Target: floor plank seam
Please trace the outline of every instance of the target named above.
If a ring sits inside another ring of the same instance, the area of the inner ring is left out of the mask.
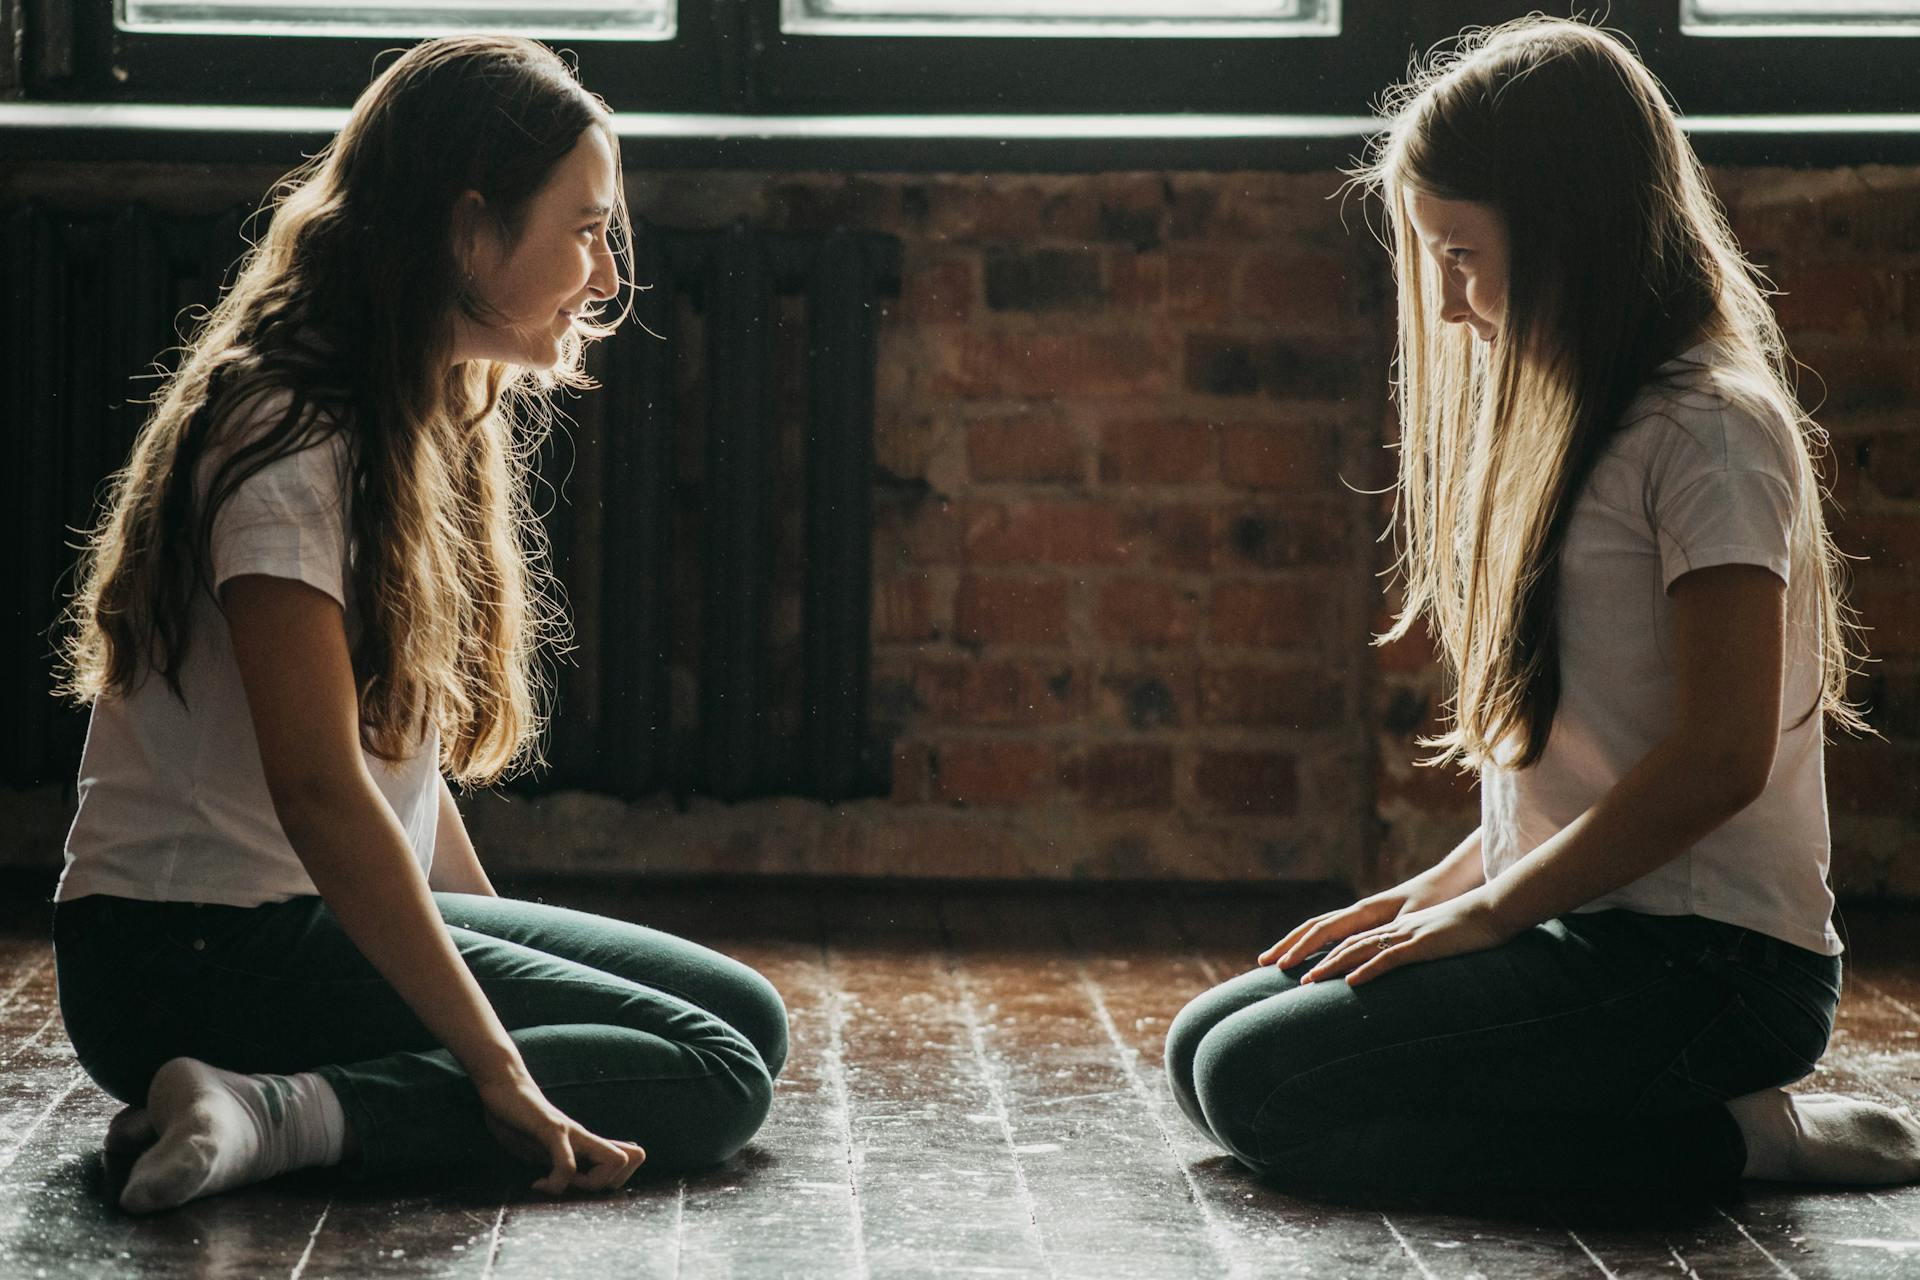
[[[1225,1265],[1229,1276],[1249,1275],[1245,1265],[1235,1258],[1231,1246],[1234,1238],[1207,1203],[1190,1167],[1180,1157],[1157,1100],[1140,1077],[1135,1059],[1137,1055],[1126,1044],[1097,985],[1092,980],[1083,961],[1075,960],[1079,981],[1119,1059],[1122,1070],[1132,1092],[1152,1119],[1172,1162],[1179,1169],[1189,1197],[1204,1224],[1208,1241],[1217,1259]]]
[[[1688,1280],[1702,1280],[1697,1271],[1680,1253],[1674,1246],[1668,1245],[1668,1252],[1673,1257],[1683,1276]]]
[[[86,1078],[83,1071],[77,1068],[72,1072],[66,1085],[47,1106],[22,1132],[12,1148],[0,1156],[0,1176],[6,1174],[24,1151],[39,1127],[60,1108]]]
[[[846,1153],[851,1232],[857,1280],[867,1280],[871,1270],[865,1248],[864,1223],[859,1196],[859,1185],[864,1166],[863,1152],[856,1146],[852,1124],[852,1105],[846,1077],[844,1029],[850,1018],[843,999],[843,990],[830,948],[823,939],[820,949],[822,971],[827,981],[828,997],[827,1022],[828,1042],[823,1065],[830,1083],[833,1102]]]
[[[289,1280],[301,1280],[304,1273],[315,1251],[318,1240],[332,1207],[331,1200],[323,1208],[317,1220],[309,1233],[305,1247],[296,1262],[289,1276]]]
[[[1037,1204],[1027,1179],[1014,1134],[1004,1088],[987,1054],[984,1034],[974,993],[958,957],[946,913],[943,906],[938,913],[947,968],[960,997],[960,1009],[974,1058],[988,1092],[1007,1149],[1018,1198],[1027,1215],[1033,1242],[1048,1276],[1057,1274],[1039,1223]]]
[[[677,1179],[674,1223],[672,1232],[673,1250],[672,1280],[681,1280],[685,1255],[685,1230],[688,1178],[683,1174]]]
[[[54,962],[50,954],[16,980],[4,993],[0,993],[0,1013],[4,1013],[20,993],[49,970]]]
[[[1619,1278],[1587,1244],[1577,1233],[1570,1229],[1565,1229],[1565,1233],[1587,1258],[1591,1260],[1600,1273],[1609,1280],[1619,1280]]]
[[[1848,978],[1853,985],[1864,988],[1868,993],[1900,1010],[1910,1020],[1920,1025],[1920,1011],[1894,996],[1883,987],[1873,980],[1852,973]]]
[[[1438,1278],[1422,1259],[1407,1238],[1385,1213],[1378,1216],[1387,1228],[1403,1253],[1425,1280],[1438,1280]]]
[[[1787,1280],[1799,1280],[1798,1274],[1785,1264],[1770,1251],[1741,1223],[1723,1208],[1716,1208],[1716,1212],[1728,1222]]]

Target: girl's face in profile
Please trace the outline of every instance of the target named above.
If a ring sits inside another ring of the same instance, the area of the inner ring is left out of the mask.
[[[1475,202],[1443,199],[1412,190],[1407,195],[1407,211],[1422,248],[1439,271],[1442,284],[1441,319],[1448,323],[1465,323],[1482,342],[1495,342],[1505,313],[1508,278],[1508,237],[1503,218],[1493,206]]]
[[[471,289],[486,310],[490,323],[455,316],[454,363],[481,358],[541,369],[554,367],[560,356],[560,345],[578,311],[589,302],[613,297],[618,282],[607,234],[615,196],[616,164],[610,143],[601,128],[588,128],[528,204],[520,236],[511,243],[473,191],[463,199],[461,218],[472,228]]]

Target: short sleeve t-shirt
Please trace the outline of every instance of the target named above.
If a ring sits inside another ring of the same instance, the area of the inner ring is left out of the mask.
[[[360,626],[351,586],[348,440],[340,433],[273,462],[244,481],[218,510],[210,536],[210,578],[215,597],[198,590],[191,605],[189,650],[180,674],[184,704],[155,673],[126,696],[102,696],[93,706],[78,782],[78,809],[65,846],[66,865],[56,896],[61,901],[93,894],[251,906],[317,892],[279,824],[270,798],[226,620],[215,600],[222,583],[241,575],[264,575],[304,582],[341,603],[350,641]],[[429,729],[414,756],[393,764],[365,754],[367,768],[401,825],[424,875],[430,867],[437,831],[439,792],[437,730]],[[282,394],[266,397],[204,457],[196,477],[200,501],[222,457],[281,416],[288,402]]]
[[[1830,850],[1823,767],[1822,715],[1801,719],[1821,696],[1813,583],[1795,580],[1791,565],[1805,477],[1796,423],[1728,393],[1705,345],[1663,366],[1601,455],[1573,513],[1562,552],[1559,614],[1562,693],[1544,754],[1524,771],[1489,764],[1482,771],[1482,842],[1486,876],[1491,881],[1590,808],[1671,729],[1674,696],[1670,586],[1688,571],[1726,564],[1762,565],[1788,585],[1787,651],[1778,750],[1765,790],[1756,801],[1665,865],[1579,909],[1625,908],[1655,915],[1693,914],[1757,930],[1824,955],[1843,949],[1831,923],[1833,897],[1826,882]]]

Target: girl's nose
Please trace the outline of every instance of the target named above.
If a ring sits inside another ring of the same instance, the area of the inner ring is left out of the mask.
[[[604,300],[613,296],[617,288],[617,280],[613,253],[609,244],[603,239],[595,256],[593,270],[588,283],[590,291],[596,299]]]
[[[1466,323],[1473,314],[1466,301],[1464,288],[1454,273],[1449,271],[1442,275],[1441,318],[1445,323]]]

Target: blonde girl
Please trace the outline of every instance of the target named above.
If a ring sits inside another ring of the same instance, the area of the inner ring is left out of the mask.
[[[1585,24],[1535,18],[1469,37],[1399,92],[1364,176],[1385,204],[1398,284],[1400,456],[1397,514],[1406,605],[1386,640],[1424,623],[1440,645],[1454,695],[1433,762],[1479,771],[1482,826],[1430,870],[1352,906],[1307,920],[1258,957],[1260,967],[1194,999],[1170,1028],[1166,1059],[1174,1090],[1192,1121],[1254,1170],[1318,1188],[1430,1192],[1443,1189],[1704,1191],[1744,1177],[1868,1183],[1920,1178],[1920,1123],[1856,1099],[1783,1093],[1822,1056],[1839,996],[1841,945],[1832,925],[1821,745],[1826,724],[1861,727],[1843,694],[1850,663],[1844,605],[1811,454],[1817,432],[1794,402],[1778,328],[1659,86],[1621,42]]]
[[[607,111],[545,47],[510,37],[453,37],[413,47],[366,89],[337,139],[279,188],[270,227],[164,387],[86,552],[67,653],[69,691],[93,709],[54,923],[61,1005],[80,1063],[127,1108],[109,1128],[108,1147],[133,1161],[120,1203],[149,1212],[304,1166],[341,1165],[358,1176],[521,1167],[547,1192],[618,1187],[640,1167],[682,1169],[726,1158],[762,1121],[788,1045],[784,1007],[765,979],[726,957],[643,927],[496,896],[465,832],[447,780],[484,785],[534,758],[541,724],[539,658],[560,620],[546,593],[527,487],[538,393],[556,383],[580,385],[582,344],[607,333],[626,226],[616,137]]]

